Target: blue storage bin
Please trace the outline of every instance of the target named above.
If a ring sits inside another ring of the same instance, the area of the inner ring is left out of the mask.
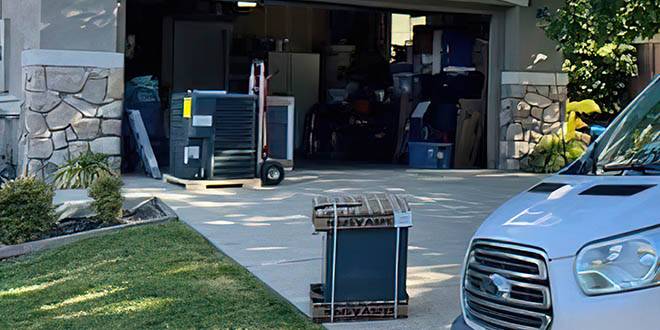
[[[453,144],[428,142],[409,142],[409,166],[413,168],[426,169],[448,169],[452,167],[453,148]]]

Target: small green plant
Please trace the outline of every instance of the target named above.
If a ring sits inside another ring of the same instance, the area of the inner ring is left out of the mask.
[[[602,109],[592,100],[584,100],[577,102],[568,102],[566,109],[568,117],[563,127],[559,132],[552,134],[543,136],[529,156],[529,165],[527,169],[533,172],[544,173],[553,173],[558,171],[582,156],[591,141],[591,136],[577,130],[589,127],[577,114],[586,115],[600,113]]]
[[[121,188],[123,184],[122,179],[116,176],[107,175],[99,178],[90,186],[88,194],[93,199],[92,206],[97,215],[96,217],[98,221],[107,224],[113,224],[118,222],[122,215],[122,206],[123,198],[121,194]]]
[[[111,176],[115,175],[109,164],[107,155],[89,151],[69,160],[64,164],[59,167],[55,174],[54,184],[57,189],[67,189],[88,188],[94,182],[101,177],[110,175]]]
[[[7,182],[0,190],[0,243],[5,244],[16,244],[39,239],[54,226],[56,219],[53,205],[52,205],[54,194],[52,187],[41,181],[32,177],[26,177]]]

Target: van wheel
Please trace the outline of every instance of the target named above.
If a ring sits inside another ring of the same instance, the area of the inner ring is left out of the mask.
[[[262,166],[261,173],[261,179],[262,185],[267,186],[274,186],[280,184],[283,180],[285,176],[284,169],[280,163],[270,161],[266,161]]]

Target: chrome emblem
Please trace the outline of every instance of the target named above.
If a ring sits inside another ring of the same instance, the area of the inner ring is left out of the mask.
[[[506,278],[500,275],[495,273],[496,274],[491,274],[488,278],[484,278],[481,284],[481,290],[487,293],[498,297],[502,297],[506,298],[510,295],[512,288],[511,282]]]

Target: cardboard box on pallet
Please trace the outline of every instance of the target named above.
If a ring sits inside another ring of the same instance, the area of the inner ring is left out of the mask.
[[[328,197],[318,197],[314,199],[314,211],[312,219],[315,230],[319,232],[333,230],[334,213],[333,206],[335,202],[338,205],[337,212],[338,221],[336,226],[340,229],[375,228],[395,228],[397,224],[395,222],[395,215],[401,215],[412,212],[406,200],[401,195],[379,194],[366,194],[362,195],[352,195]]]
[[[313,318],[316,322],[390,319],[408,316],[408,296],[406,290],[406,274],[408,229],[412,224],[411,208],[402,196],[385,194],[366,194],[353,196],[319,197],[314,199],[314,213],[312,219],[316,231],[326,233],[323,276],[323,283],[312,285],[310,291],[311,307]]]
[[[394,301],[363,301],[361,302],[336,302],[334,308],[335,312],[334,315],[335,321],[340,321],[344,322],[353,321],[382,320],[388,320],[394,318],[394,310],[395,306]],[[323,323],[330,322],[331,314],[331,304],[324,301],[323,284],[311,284],[310,291],[311,312],[313,321],[317,323]],[[408,314],[408,299],[400,300],[397,306],[398,312],[397,314],[398,318],[407,318]]]

